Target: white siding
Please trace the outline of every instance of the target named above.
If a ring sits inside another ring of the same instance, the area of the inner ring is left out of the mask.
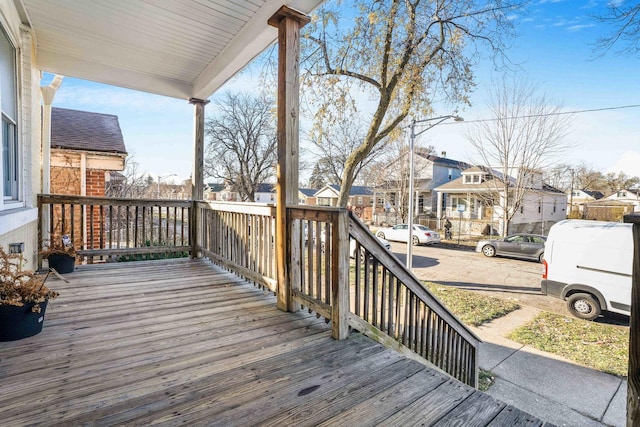
[[[6,206],[0,213],[0,245],[7,249],[9,243],[23,242],[25,246],[24,256],[26,269],[34,269],[36,260],[37,242],[37,221],[36,196],[41,187],[40,178],[41,121],[40,106],[40,72],[35,65],[35,59],[33,54],[35,47],[30,33],[27,28],[22,26],[19,16],[12,1],[0,0],[0,25],[13,41],[18,53],[17,61],[18,135],[22,173],[20,179],[20,202],[13,206]]]

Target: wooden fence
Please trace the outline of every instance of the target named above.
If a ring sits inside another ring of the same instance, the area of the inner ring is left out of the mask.
[[[113,261],[120,257],[131,257],[174,256],[187,255],[191,252],[190,229],[192,210],[192,202],[179,200],[154,200],[56,195],[38,195],[39,223],[38,236],[40,252],[46,250],[52,240],[61,239],[61,235],[68,235],[73,243],[81,262]],[[42,268],[42,255],[38,256],[38,267]]]

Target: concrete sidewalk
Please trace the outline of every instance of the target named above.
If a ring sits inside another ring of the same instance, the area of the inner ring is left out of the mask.
[[[530,307],[524,307],[508,315],[472,330],[484,341],[480,349],[480,367],[493,373],[496,380],[487,393],[504,402],[510,404],[543,420],[561,426],[589,427],[594,426],[609,426],[624,427],[626,423],[626,406],[627,382],[619,377],[581,366],[563,358],[503,338],[512,330],[532,320],[541,311]]]

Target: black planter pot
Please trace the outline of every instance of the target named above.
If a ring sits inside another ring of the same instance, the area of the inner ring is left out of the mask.
[[[73,272],[75,268],[75,257],[62,253],[55,253],[48,256],[48,260],[49,268],[54,268],[57,272],[61,274],[65,274]]]
[[[43,325],[47,301],[39,303],[41,310],[40,312],[33,312],[32,309],[35,303],[29,303],[22,306],[0,305],[0,341],[11,341],[33,336],[41,332]]]

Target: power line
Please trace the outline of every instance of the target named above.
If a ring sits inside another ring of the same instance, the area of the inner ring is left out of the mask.
[[[640,104],[633,104],[629,105],[611,107],[607,107],[592,109],[588,109],[568,111],[556,112],[544,114],[523,116],[515,116],[497,119],[498,118],[484,119],[480,119],[464,121],[464,123],[476,123],[509,119],[520,119],[542,117],[558,115],[563,115],[584,113],[605,111],[626,109],[631,108],[636,108],[640,107]],[[461,123],[442,123],[446,125],[459,124]]]

